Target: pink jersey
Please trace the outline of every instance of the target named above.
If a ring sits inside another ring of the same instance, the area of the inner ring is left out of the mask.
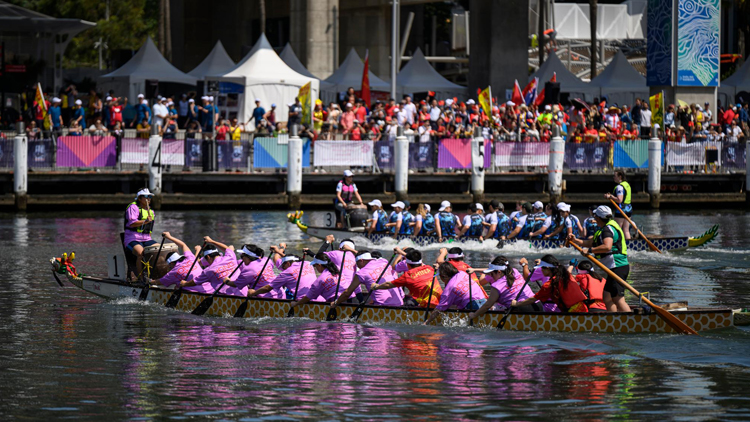
[[[356,258],[354,254],[350,252],[346,252],[346,258],[342,274],[342,285],[346,279],[348,287],[352,282],[357,269],[356,266]],[[341,270],[342,257],[345,251],[338,250],[326,252],[325,253],[336,267],[337,269]],[[359,294],[362,290],[358,287],[354,292]]]
[[[471,279],[466,272],[460,272],[451,278],[443,290],[439,303],[436,307],[437,310],[444,311],[454,305],[459,309],[463,309],[470,303],[469,294],[469,283],[471,283],[471,300],[476,300],[487,299],[487,295],[477,282]]]
[[[370,290],[372,285],[380,275],[388,264],[388,260],[382,259],[370,260],[363,268],[359,269],[356,274],[360,281],[366,286],[368,291]],[[393,289],[378,290],[374,292],[371,297],[375,305],[394,306],[402,306],[404,295],[402,288],[391,288]],[[396,279],[398,275],[392,268],[388,268],[383,274],[382,278],[378,282],[379,285]]]
[[[269,262],[267,266],[266,264],[271,258],[255,259],[248,265],[244,265],[241,259],[236,262],[240,266],[239,275],[235,281],[236,287],[244,287],[257,289],[269,284],[275,277],[273,264]],[[279,290],[274,290],[257,296],[264,298],[284,298],[283,292]],[[261,270],[265,266],[263,273],[258,279],[256,285],[256,278]]]
[[[191,281],[202,274],[203,270],[197,263],[189,274],[187,274],[188,271],[193,264],[195,257],[193,253],[187,250],[184,254],[185,259],[180,262],[177,262],[174,267],[164,276],[159,280],[162,285],[169,286],[180,283],[182,280]],[[184,288],[183,290],[204,293],[210,293],[207,289],[211,285],[197,285]]]
[[[339,286],[339,276],[331,274],[328,270],[324,270],[311,285],[305,296],[310,298],[312,300],[331,302],[337,298],[337,288],[339,297],[350,285],[342,276]]]
[[[527,283],[524,287],[525,282],[526,283],[521,273],[517,270],[513,269],[514,280],[512,285],[508,287],[507,279],[505,276],[501,276],[498,280],[494,280],[489,273],[485,277],[490,283],[492,287],[496,289],[499,293],[499,298],[495,305],[499,308],[506,309],[510,307],[512,300],[518,300],[519,302],[535,295]],[[523,291],[520,296],[518,296],[519,292],[523,286]]]
[[[409,270],[408,266],[405,261],[406,260],[401,260],[401,261],[397,263],[394,267],[394,271],[396,271],[398,273],[403,273]]]
[[[124,245],[126,246],[133,241],[144,242],[152,239],[150,233],[140,233],[135,230],[124,230]],[[127,221],[127,225],[129,226],[139,220],[140,220],[140,210],[137,204],[132,204],[128,206],[126,211]]]
[[[226,249],[223,256],[216,257],[211,265],[204,269],[203,273],[194,280],[197,285],[210,284],[210,289],[212,293],[221,286],[225,278],[231,275],[230,280],[234,281],[238,276],[238,272],[233,270],[238,267],[234,251],[230,249]],[[220,290],[220,294],[247,296],[247,286],[241,289],[225,285]]]
[[[273,290],[280,290],[285,287],[293,296],[302,262],[294,262],[285,270],[284,270],[269,283]],[[295,298],[300,298],[305,295],[316,278],[315,271],[309,263],[305,263],[299,285],[299,291]],[[281,258],[274,263],[278,269],[281,265]]]

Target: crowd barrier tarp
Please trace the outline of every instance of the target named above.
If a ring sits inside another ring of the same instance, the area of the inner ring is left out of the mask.
[[[14,168],[14,139],[4,139],[0,138],[0,168]]]
[[[527,143],[509,142],[497,142],[495,145],[495,162],[496,166],[501,167],[549,166],[549,143],[543,142],[531,142]]]
[[[613,158],[613,166],[617,168],[648,168],[648,140],[633,140],[631,141],[617,141],[614,143]],[[662,166],[664,163],[664,154],[662,149]]]
[[[169,139],[162,140],[161,151],[161,165],[171,165],[180,166],[184,165],[185,159],[185,140]]]
[[[471,139],[443,139],[439,141],[438,152],[438,168],[470,169],[471,165]]]
[[[666,156],[666,165],[671,166],[677,166],[706,165],[706,149],[716,149],[717,153],[718,165],[721,165],[721,150],[722,146],[720,142],[699,142],[686,144],[675,142],[665,142]]]
[[[602,169],[607,167],[610,147],[609,143],[566,143],[565,148],[565,163],[570,169],[575,170]]]
[[[374,145],[373,141],[317,141],[314,145],[314,166],[372,166]]]
[[[219,169],[247,168],[250,151],[250,146],[248,141],[217,140],[217,151],[218,165]]]
[[[116,149],[116,138],[109,136],[67,136],[58,138],[57,152],[57,167],[113,167],[117,164]]]
[[[746,169],[746,142],[725,142],[722,147],[720,157],[721,155],[721,162],[723,167],[727,168],[742,169]]]
[[[380,169],[391,169],[395,166],[394,146],[394,142],[386,140],[382,140],[374,143],[374,152],[377,164]]]
[[[278,138],[267,137],[269,138],[255,138],[254,143],[253,166],[259,168],[286,168],[288,165],[288,143],[280,143]],[[303,168],[308,168],[310,165],[310,150],[311,142],[309,138],[303,138],[303,155],[302,153]]]
[[[433,142],[418,142],[409,144],[409,168],[416,168],[420,169],[425,168],[430,168],[434,167],[434,149],[435,147]]]
[[[148,164],[148,148],[149,140],[140,138],[124,138],[121,142],[121,155],[120,159],[122,164]],[[174,139],[163,139],[161,146],[161,165],[169,165],[182,166],[185,162],[185,141]]]
[[[51,168],[53,165],[53,158],[54,150],[51,139],[28,140],[28,149],[27,162],[29,168]]]
[[[202,140],[196,139],[186,139],[184,149],[185,164],[184,162],[185,167],[202,167]]]

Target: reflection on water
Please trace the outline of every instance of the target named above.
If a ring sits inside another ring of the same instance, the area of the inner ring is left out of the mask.
[[[724,419],[747,420],[750,416],[746,387],[750,377],[750,330],[737,328],[700,336],[573,334],[499,332],[489,329],[406,326],[371,326],[267,318],[246,320],[198,317],[132,301],[104,302],[68,285],[62,290],[50,282],[45,261],[65,251],[76,250],[78,269],[91,274],[107,274],[104,259],[118,247],[113,235],[121,227],[120,215],[81,214],[72,217],[38,214],[0,217],[0,237],[9,240],[1,244],[0,279],[4,288],[0,292],[0,363],[4,381],[0,386],[0,416],[12,418],[68,418],[103,419],[186,417],[248,420],[285,418],[304,419],[382,418],[485,419]],[[639,215],[653,231],[669,235],[696,234],[716,221],[723,224],[720,238],[708,249],[660,255],[633,253],[634,273],[630,280],[661,302],[679,299],[695,304],[738,307],[750,304],[746,283],[748,268],[747,216],[684,215],[661,212],[662,219]],[[263,245],[285,239],[295,249],[310,244],[296,229],[283,222],[282,212],[163,212],[159,225],[195,244],[205,234],[236,245],[252,241]],[[471,263],[483,264],[497,252],[480,244],[469,247]],[[503,251],[512,257],[539,257],[540,252],[520,248]],[[435,258],[438,248],[426,248],[427,261]],[[554,251],[564,258],[574,257],[573,253]]]

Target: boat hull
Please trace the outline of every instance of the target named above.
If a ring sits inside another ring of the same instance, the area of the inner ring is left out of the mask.
[[[504,329],[516,331],[585,332],[631,333],[675,333],[657,314],[609,313],[605,314],[513,313],[508,317]],[[361,323],[394,324],[422,324],[426,316],[425,309],[420,308],[365,306],[357,322]],[[107,299],[138,298],[142,289],[117,280],[90,277],[76,278],[69,276],[69,281],[81,289]],[[709,331],[733,326],[733,312],[729,309],[689,309],[685,311],[673,311],[674,315],[697,331]],[[290,300],[253,298],[249,300],[244,318],[286,318],[290,306]],[[217,295],[205,315],[221,317],[232,317],[245,299],[235,296]],[[294,318],[307,318],[318,321],[325,321],[330,307],[325,303],[313,302],[297,307]],[[184,291],[175,307],[177,311],[191,312],[210,295]],[[434,323],[455,326],[468,325],[467,311],[448,310]],[[151,288],[146,299],[153,304],[165,305],[174,291],[170,289]],[[503,316],[503,312],[491,311],[473,321],[475,327],[495,327]],[[338,322],[350,322],[349,317],[358,306],[353,304],[345,304],[338,308]]]

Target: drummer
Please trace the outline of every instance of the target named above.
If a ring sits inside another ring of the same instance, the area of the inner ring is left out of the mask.
[[[339,181],[336,187],[336,198],[334,202],[337,213],[337,217],[336,228],[342,228],[345,220],[348,205],[352,203],[355,197],[359,203],[360,206],[364,206],[362,199],[358,192],[357,186],[353,182],[353,177],[354,173],[350,170],[345,170],[343,179]]]
[[[201,267],[193,264],[195,260],[195,256],[189,247],[182,241],[174,237],[168,232],[163,233],[164,238],[177,245],[183,254],[176,252],[170,252],[166,257],[166,262],[170,268],[169,272],[162,277],[151,281],[152,284],[160,284],[167,287],[178,284],[185,280],[190,281],[199,276],[203,271]],[[185,290],[190,291],[204,293],[210,293],[206,289],[207,285],[195,286],[186,287]],[[190,269],[190,274],[187,273]]]
[[[631,187],[626,180],[625,172],[618,170],[614,174],[614,182],[617,184],[612,194],[609,193],[605,194],[605,198],[613,200],[628,217],[632,217],[632,200]],[[630,240],[630,224],[628,220],[619,210],[615,210],[614,217],[617,224],[621,227],[625,237],[625,240]]]
[[[143,256],[144,248],[153,245],[157,244],[151,237],[154,225],[154,212],[150,209],[150,205],[153,195],[146,187],[138,191],[134,202],[130,203],[126,209],[124,217],[124,246],[134,254],[136,261],[136,273],[141,279],[143,268]]]

